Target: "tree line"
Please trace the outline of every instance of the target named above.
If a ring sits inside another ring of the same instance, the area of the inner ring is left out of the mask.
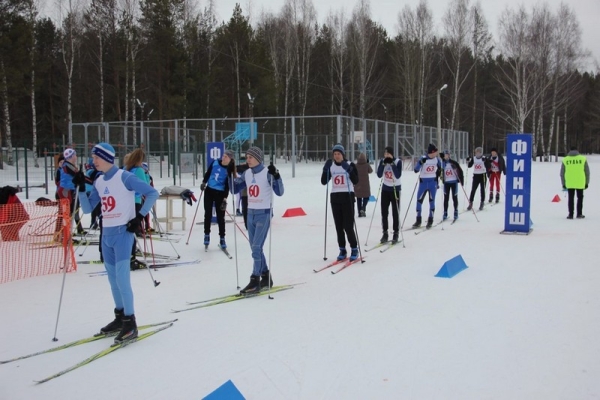
[[[73,143],[70,122],[138,121],[195,118],[242,118],[267,116],[344,115],[437,127],[437,96],[441,97],[442,128],[470,131],[471,144],[502,148],[506,132],[531,132],[534,136],[534,154],[551,155],[558,140],[560,153],[574,145],[584,152],[600,152],[600,74],[581,70],[589,55],[581,46],[581,32],[576,15],[565,3],[552,11],[546,4],[505,10],[498,18],[498,38],[493,39],[479,3],[471,4],[470,0],[451,0],[439,25],[434,24],[432,10],[425,0],[414,7],[406,6],[398,12],[398,32],[393,35],[372,19],[370,0],[359,0],[352,11],[333,11],[320,23],[312,0],[287,0],[278,13],[264,13],[251,21],[238,3],[227,21],[219,22],[215,12],[215,0],[209,0],[201,10],[194,0],[88,0],[56,0],[57,20],[41,16],[37,0],[0,0],[0,132],[2,145],[9,149],[6,163],[12,163],[12,146],[26,145],[34,151],[56,142]]]

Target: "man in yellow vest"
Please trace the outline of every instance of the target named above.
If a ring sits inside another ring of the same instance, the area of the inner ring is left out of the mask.
[[[583,190],[588,188],[590,175],[589,168],[586,157],[580,154],[575,147],[571,147],[571,151],[563,159],[561,169],[561,179],[563,190],[568,190],[568,207],[569,213],[566,219],[573,219],[574,207],[574,198],[576,192],[577,194],[577,213],[576,218],[581,219],[586,217],[582,214],[583,200]]]

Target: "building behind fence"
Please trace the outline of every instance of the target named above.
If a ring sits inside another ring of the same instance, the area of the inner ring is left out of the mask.
[[[238,162],[245,158],[245,150],[254,145],[261,147],[265,155],[265,163],[292,163],[292,177],[295,177],[295,168],[303,163],[321,162],[330,157],[331,148],[338,142],[345,146],[347,159],[356,160],[359,152],[364,152],[371,161],[381,158],[385,147],[390,146],[394,148],[394,154],[404,160],[407,167],[412,167],[413,160],[424,153],[429,143],[437,143],[437,128],[358,118],[337,115],[332,116],[278,117],[265,117],[236,120],[226,118],[216,119],[188,119],[130,122],[72,123],[73,143],[66,146],[75,148],[79,157],[77,162],[84,165],[91,155],[91,149],[97,142],[109,142],[115,147],[117,164],[121,165],[124,155],[140,146],[145,150],[152,174],[159,178],[169,177],[176,185],[187,174],[192,174],[196,179],[203,174],[205,166],[204,159],[206,142],[224,142],[226,147],[234,150]],[[18,147],[13,147],[13,157],[16,161],[14,166],[6,166],[0,173],[3,183],[24,188],[28,199],[28,188],[35,186],[51,186],[57,158],[65,146],[55,144],[39,146],[38,167],[34,167],[34,159],[30,143],[13,141]],[[467,132],[443,129],[440,150],[448,149],[457,161],[466,158],[470,152]]]

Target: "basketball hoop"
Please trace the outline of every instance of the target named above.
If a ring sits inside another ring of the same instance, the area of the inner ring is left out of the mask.
[[[362,131],[356,131],[355,130],[353,140],[354,138],[354,143],[359,145],[363,143],[364,141],[364,132]]]

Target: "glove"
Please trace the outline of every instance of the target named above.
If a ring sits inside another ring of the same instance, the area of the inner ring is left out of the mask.
[[[328,171],[331,167],[333,163],[333,160],[329,159],[328,159],[325,164],[324,167],[324,171]]]
[[[350,165],[345,159],[343,162],[342,160],[341,167],[346,171],[348,171],[350,167]]]
[[[86,190],[85,184],[86,180],[85,176],[83,172],[84,171],[78,171],[75,175],[72,180],[72,182],[79,190],[79,192],[85,192]]]
[[[470,163],[472,159],[471,157],[467,157],[466,160],[467,163]]]
[[[420,164],[423,164],[421,165],[425,164],[426,160],[425,156],[424,158],[423,156],[420,160]]]
[[[200,186],[200,188],[203,192],[206,188],[206,183],[203,182]]]
[[[142,225],[144,218],[140,213],[138,213],[135,218],[132,219],[128,222],[126,226],[126,230],[129,232],[136,233],[141,233],[143,228]]]
[[[222,211],[226,211],[227,207],[227,200],[225,199],[224,198],[220,206],[220,210]]]
[[[281,178],[279,173],[272,163],[266,168],[268,169],[268,173],[272,175],[276,180]]]
[[[187,202],[188,205],[192,206],[194,200],[195,202],[196,200],[196,199],[192,192],[188,189],[186,190],[180,194],[180,196],[183,200]]]
[[[384,164],[391,164],[393,163],[393,159],[391,157],[387,157],[383,160]]]
[[[227,169],[228,175],[233,175],[235,172],[235,165],[232,159],[227,166]]]
[[[588,189],[588,184],[586,184],[585,187],[585,189]]]

